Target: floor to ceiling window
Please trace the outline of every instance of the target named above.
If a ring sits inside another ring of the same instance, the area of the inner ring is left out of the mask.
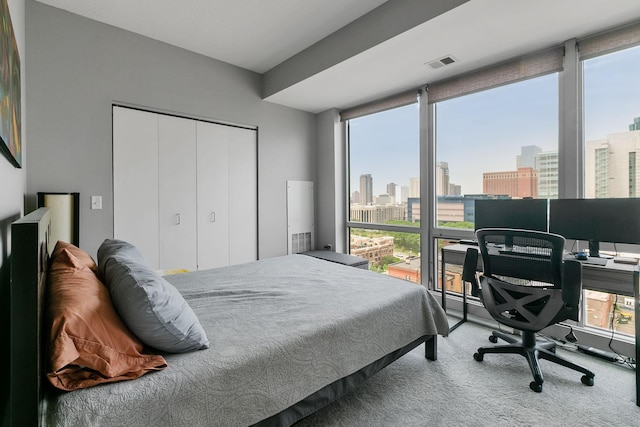
[[[587,41],[582,59],[583,87],[584,171],[583,182],[585,198],[609,199],[614,198],[640,198],[640,172],[637,167],[640,154],[640,86],[637,82],[640,71],[640,45],[607,53],[597,48],[602,45],[601,40]],[[601,291],[586,290],[584,296],[586,315],[584,319],[585,325],[602,330],[632,336],[634,332],[633,296]],[[639,257],[640,247],[611,242],[603,251],[605,255]]]
[[[348,120],[349,173],[348,182],[350,200],[348,218],[350,254],[369,259],[371,270],[421,284],[420,222],[421,220],[420,181],[419,107],[414,94],[413,102],[403,106],[354,118]]]
[[[550,73],[511,82],[507,80],[503,85],[466,91],[448,99],[439,100],[440,89],[434,90],[436,99],[432,106],[435,164],[435,216],[434,231],[436,256],[441,257],[441,248],[462,237],[473,238],[473,231],[482,225],[480,216],[476,219],[476,202],[515,199],[546,199],[558,197],[558,73],[553,68]],[[440,289],[443,276],[448,290],[460,294],[462,266],[446,264],[444,273],[437,271],[436,287]],[[520,217],[522,224],[512,224],[513,228],[534,228]],[[490,71],[483,79],[495,81]],[[502,68],[498,67],[494,74],[500,76]],[[544,209],[542,222],[546,223],[546,211]],[[439,257],[435,265],[440,269],[441,261]]]

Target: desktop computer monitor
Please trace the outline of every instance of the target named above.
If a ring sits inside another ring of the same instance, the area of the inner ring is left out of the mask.
[[[546,232],[548,220],[548,207],[547,199],[486,199],[475,201],[475,230],[483,228],[503,228],[522,229],[540,231]]]
[[[636,244],[640,244],[640,198],[604,198],[602,199],[559,199],[550,201],[549,226],[549,232],[561,235],[568,239],[589,241],[589,255],[593,257],[599,257],[600,242]]]

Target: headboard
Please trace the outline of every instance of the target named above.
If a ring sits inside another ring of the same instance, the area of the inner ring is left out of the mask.
[[[43,344],[40,330],[44,316],[45,287],[49,257],[56,242],[50,241],[50,214],[48,208],[41,208],[12,223],[11,229],[11,257],[10,310],[11,328],[10,361],[11,365],[10,380],[10,426],[40,426],[40,407],[42,399],[42,376],[43,368],[41,363]]]

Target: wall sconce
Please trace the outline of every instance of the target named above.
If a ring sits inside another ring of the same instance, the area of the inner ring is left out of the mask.
[[[37,192],[37,203],[38,207],[46,207],[50,209],[51,219],[51,239],[54,244],[59,240],[79,246],[79,193],[55,193]]]

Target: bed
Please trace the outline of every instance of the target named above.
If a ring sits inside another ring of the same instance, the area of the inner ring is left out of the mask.
[[[138,425],[203,426],[290,425],[354,389],[372,375],[424,342],[426,359],[437,360],[437,335],[448,334],[447,319],[436,299],[421,286],[362,270],[302,255],[276,257],[241,265],[174,275],[165,277],[182,295],[197,315],[211,342],[210,348],[181,354],[162,353],[169,367],[131,381],[118,382],[62,393],[42,380],[45,371],[43,317],[48,260],[54,243],[49,240],[50,216],[46,208],[41,208],[12,224],[11,287],[11,425]]]

